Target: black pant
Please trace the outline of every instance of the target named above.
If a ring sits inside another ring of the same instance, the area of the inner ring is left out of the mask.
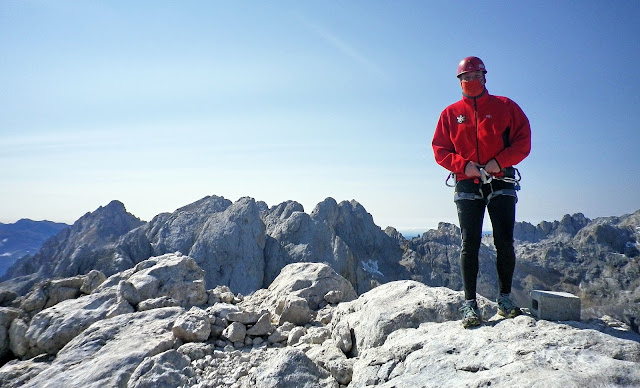
[[[477,184],[471,180],[457,182],[456,193],[463,193],[464,200],[457,198],[456,202],[462,238],[461,259],[461,267],[465,296],[467,300],[476,299],[477,278],[479,269],[478,256],[481,243],[483,219],[487,207],[493,228],[493,236],[497,254],[497,269],[499,284],[499,292],[506,294],[511,292],[512,280],[515,267],[515,257],[513,233],[515,222],[515,211],[517,200],[512,184],[499,181],[494,181],[488,184]],[[490,197],[492,193],[503,189],[506,194],[501,194]],[[471,198],[470,194],[475,194],[475,198]]]

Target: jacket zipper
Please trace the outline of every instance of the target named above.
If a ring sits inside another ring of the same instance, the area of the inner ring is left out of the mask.
[[[476,139],[476,147],[477,163],[480,164],[479,143],[479,137],[478,116],[477,105],[477,101],[474,97],[474,113],[475,119]]]

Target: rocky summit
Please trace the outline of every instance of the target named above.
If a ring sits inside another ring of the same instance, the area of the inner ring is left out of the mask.
[[[247,296],[232,293],[226,285],[207,290],[204,286],[204,272],[190,256],[168,254],[146,260],[131,269],[112,275],[93,288],[85,288],[79,297],[64,300],[46,308],[27,311],[26,298],[20,308],[1,308],[0,313],[5,348],[18,356],[0,368],[1,387],[281,387],[466,387],[585,387],[640,386],[640,336],[622,323],[611,318],[576,322],[549,322],[526,315],[507,320],[496,315],[496,304],[485,298],[479,300],[486,323],[474,330],[462,329],[457,312],[463,301],[463,293],[443,287],[432,287],[410,280],[388,282],[358,296],[349,282],[324,263],[297,263],[286,265],[270,286]],[[84,286],[91,280],[88,276],[81,279]],[[80,284],[79,278],[68,280]]]
[[[213,195],[145,223],[127,211],[117,200],[85,216],[47,241],[37,254],[20,259],[8,272],[0,288],[0,386],[5,387],[396,387],[595,387],[640,386],[639,263],[640,213],[590,220],[580,214],[565,216],[562,220],[535,225],[520,222],[516,228],[518,264],[514,281],[514,297],[526,313],[513,319],[504,319],[496,314],[495,250],[489,235],[481,247],[480,306],[484,323],[476,329],[463,330],[458,309],[463,302],[459,265],[460,230],[448,223],[408,241],[392,227],[382,230],[358,202],[327,199],[309,213],[292,200],[269,208],[266,204],[247,197],[234,202]],[[581,320],[557,322],[539,319],[528,312],[529,292],[534,289],[569,292],[580,297],[582,304]]]

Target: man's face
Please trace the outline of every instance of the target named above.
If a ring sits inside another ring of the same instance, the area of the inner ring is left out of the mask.
[[[484,85],[485,83],[484,71],[474,71],[472,72],[463,73],[463,74],[459,76],[460,81],[462,82],[466,82],[471,81],[475,79],[480,79],[482,84]]]

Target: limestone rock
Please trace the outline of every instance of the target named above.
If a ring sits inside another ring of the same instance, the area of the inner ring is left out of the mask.
[[[335,346],[339,349],[345,354],[347,354],[351,351],[353,344],[351,328],[349,326],[348,322],[343,321],[343,322],[336,324],[333,331],[332,336]]]
[[[246,326],[239,322],[234,322],[228,326],[222,333],[222,337],[223,337],[230,341],[234,343],[244,341],[246,336]]]
[[[212,214],[203,225],[198,236],[189,253],[204,270],[206,274],[205,278],[207,286],[226,285],[235,292],[247,294],[261,288],[263,281],[265,261],[264,255],[265,239],[265,226],[260,217],[260,213],[254,199],[242,198],[227,208],[223,212]]]
[[[290,330],[288,337],[287,342],[288,347],[299,343],[301,338],[307,333],[307,329],[305,327],[297,326]]]
[[[177,300],[167,296],[161,296],[159,297],[145,300],[140,302],[137,307],[138,311],[146,311],[151,309],[167,307],[171,307],[180,306],[180,304]]]
[[[129,269],[110,277],[98,287],[94,293],[117,286],[122,281],[128,281],[136,289],[139,296],[134,299],[146,300],[161,297],[168,297],[174,299],[183,307],[197,306],[206,303],[208,297],[204,283],[204,271],[198,267],[193,258],[174,253],[151,258],[138,264],[133,268]]]
[[[289,322],[288,322],[276,328],[276,330],[268,337],[268,341],[273,344],[282,342],[288,340],[291,330],[296,326]]]
[[[95,268],[108,276],[130,267],[130,263],[126,263],[114,260],[112,255],[106,251],[106,247],[115,244],[122,236],[145,223],[128,212],[120,201],[111,201],[110,203],[84,215],[71,226],[62,230],[45,242],[40,251],[33,256],[19,260],[8,270],[6,277],[11,279],[5,285],[20,295],[24,295],[35,283],[50,278],[63,278],[86,274]]]
[[[285,266],[297,262],[325,262],[339,274],[350,282],[358,292],[365,292],[378,284],[408,276],[399,262],[403,254],[397,243],[376,226],[371,216],[360,204],[355,201],[337,203],[333,198],[328,198],[316,206],[311,214],[304,213],[301,205],[292,201],[285,202],[270,209],[264,215],[267,237],[265,249],[265,284],[270,284]]]
[[[255,376],[255,388],[338,388],[338,384],[327,371],[318,367],[303,351],[293,348],[287,348],[280,352],[268,363],[263,364],[258,367]]]
[[[211,332],[211,325],[207,313],[203,310],[193,306],[188,312],[178,318],[173,326],[172,331],[176,338],[178,338],[186,342],[198,342],[205,341],[208,339]]]
[[[306,353],[308,357],[314,361],[318,366],[330,372],[333,378],[341,385],[347,385],[352,381],[353,367],[355,359],[348,359],[343,352],[328,342],[320,346],[311,347]]]
[[[37,313],[43,309],[47,302],[47,296],[45,293],[44,287],[39,285],[33,288],[26,296],[23,300],[20,307],[28,312],[32,312]]]
[[[313,313],[306,299],[293,295],[288,295],[286,298],[280,301],[276,311],[280,316],[279,323],[280,325],[287,321],[297,325],[304,325],[310,322],[313,317]]]
[[[246,301],[241,305],[256,310],[268,310],[279,315],[274,308],[290,296],[294,296],[305,299],[309,308],[313,310],[317,310],[326,304],[325,296],[333,291],[341,293],[343,301],[350,301],[356,299],[357,295],[352,285],[344,278],[336,273],[330,266],[320,263],[295,263],[286,266],[267,289],[258,290],[252,296],[250,302]]]
[[[161,353],[172,348],[175,340],[171,331],[171,327],[178,316],[185,311],[181,308],[174,307],[120,315],[94,323],[68,343],[45,368],[41,368],[40,372],[21,386],[26,388],[83,386],[81,387],[98,388],[125,386],[134,371],[145,359]],[[3,366],[0,370],[0,380],[7,370]],[[19,361],[18,366],[30,361]]]
[[[129,280],[123,280],[118,283],[117,290],[117,294],[118,298],[127,302],[133,306],[137,306],[141,302],[141,298],[140,294],[137,289]]]
[[[199,360],[211,355],[214,353],[214,347],[210,344],[206,343],[194,342],[190,342],[182,345],[177,349],[177,351],[187,356],[191,360]]]
[[[13,320],[10,327],[8,331],[9,339],[9,348],[13,354],[18,357],[22,357],[26,355],[29,350],[29,342],[26,337],[26,333],[28,329],[28,324],[22,319],[18,318]]]
[[[227,314],[226,319],[233,322],[239,322],[245,325],[251,325],[257,322],[261,315],[260,313],[252,311],[239,311],[235,312],[231,312]]]
[[[634,386],[640,384],[640,371],[637,360],[640,356],[640,344],[635,340],[621,339],[583,327],[578,327],[543,321],[538,321],[528,316],[521,316],[514,319],[493,321],[475,330],[464,330],[458,322],[427,322],[416,328],[399,329],[390,334],[383,345],[366,351],[354,363],[352,380],[349,386],[357,388],[370,386],[391,387],[419,386],[424,387],[440,387],[445,382],[455,381],[458,386],[488,386],[502,388],[517,386],[574,387],[593,386],[617,386],[623,381],[625,385]]]
[[[300,343],[313,344],[318,345],[323,343],[326,340],[331,337],[331,330],[325,327],[309,327],[306,332],[300,339]]]
[[[344,292],[341,290],[333,290],[324,295],[324,299],[327,303],[332,304],[337,304],[343,301],[344,296]]]
[[[30,357],[45,353],[54,354],[64,347],[68,342],[92,324],[101,320],[117,315],[132,312],[133,308],[125,301],[119,301],[113,293],[102,293],[89,295],[75,299],[66,300],[40,312],[33,317],[26,332],[25,337],[29,344],[29,349],[26,354],[19,356]]]
[[[20,313],[20,310],[13,308],[4,307],[0,307],[0,360],[9,355],[10,342],[9,329],[15,319],[19,317]]]
[[[261,315],[257,322],[251,327],[247,331],[247,335],[256,336],[262,336],[269,335],[273,333],[275,329],[271,322],[271,313],[266,313]]]
[[[80,291],[85,294],[89,294],[93,292],[98,286],[104,282],[107,278],[103,273],[98,270],[93,269],[85,277],[83,282],[80,288]]]
[[[10,361],[6,364],[0,367],[0,386],[4,388],[20,388],[25,387],[27,382],[49,367],[50,363],[50,359],[42,359],[37,357],[32,359],[24,361],[14,360]]]
[[[241,311],[239,307],[235,305],[227,303],[218,303],[206,309],[207,312],[210,316],[219,317],[225,320],[227,320],[228,315],[232,313],[237,313]]]
[[[362,295],[355,301],[340,304],[335,312],[332,323],[334,331],[343,324],[351,328],[355,340],[352,345],[351,354],[357,356],[360,351],[383,344],[389,334],[402,328],[414,328],[425,322],[442,322],[459,319],[459,308],[464,300],[462,293],[442,287],[438,288],[430,287],[414,281],[398,281],[384,284]],[[493,316],[496,311],[496,305],[483,298],[479,298],[478,302],[484,317]],[[341,337],[344,333],[344,329],[340,329],[337,335]]]
[[[190,365],[190,359],[184,355],[175,350],[169,350],[162,353],[146,359],[136,368],[127,384],[127,388],[172,388],[186,386],[189,382],[189,377],[193,376],[194,372]]]

